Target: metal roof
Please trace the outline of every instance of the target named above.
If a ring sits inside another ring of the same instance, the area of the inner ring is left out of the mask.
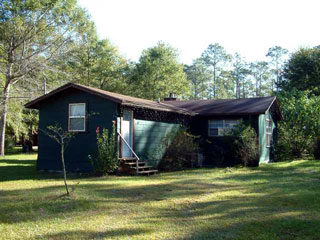
[[[176,107],[183,108],[189,111],[193,112],[198,115],[207,116],[245,115],[254,115],[263,114],[270,109],[272,105],[274,105],[279,119],[283,119],[279,106],[277,102],[276,97],[261,97],[251,98],[229,99],[201,100],[174,101],[163,101],[166,103]]]
[[[274,105],[279,119],[283,119],[280,109],[275,97],[262,97],[252,98],[230,99],[203,100],[169,101],[158,102],[129,96],[111,92],[95,88],[73,83],[68,83],[54,90],[47,94],[37,98],[25,104],[25,108],[33,108],[37,109],[40,108],[41,103],[47,99],[70,88],[76,89],[93,94],[112,101],[119,103],[124,106],[144,108],[160,111],[173,112],[186,115],[220,116],[225,115],[255,115],[264,113]]]
[[[119,103],[124,106],[137,107],[150,109],[154,110],[170,112],[174,112],[187,115],[193,115],[195,114],[189,111],[166,103],[153,101],[134,97],[129,96],[111,92],[95,88],[73,83],[68,83],[56,89],[45,95],[39,97],[25,104],[25,108],[31,108],[38,109],[43,101],[44,101],[51,97],[68,89],[76,89],[93,94],[106,99]]]

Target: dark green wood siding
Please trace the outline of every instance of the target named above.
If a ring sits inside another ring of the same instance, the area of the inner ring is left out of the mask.
[[[242,119],[246,123],[251,125],[259,135],[259,128],[258,115],[253,115],[249,116],[230,116],[212,117],[198,116],[193,119],[190,130],[193,135],[200,136],[199,145],[202,152],[204,156],[204,165],[211,166],[231,166],[239,164],[240,162],[234,154],[232,142],[234,138],[227,136],[208,137],[208,121],[212,119]]]
[[[163,141],[169,134],[173,134],[180,128],[179,124],[168,123],[152,121],[140,120],[135,119],[134,144],[134,149],[137,154],[142,160],[147,161],[149,165],[156,167],[163,156],[165,150],[163,147]]]
[[[88,160],[88,154],[94,155],[97,153],[96,136],[96,127],[112,129],[112,121],[117,119],[117,103],[101,98],[85,92],[73,89],[69,89],[58,94],[53,97],[48,99],[42,103],[39,109],[39,143],[37,167],[40,170],[53,170],[57,171],[61,170],[61,158],[59,145],[53,140],[46,135],[43,131],[46,131],[47,126],[57,123],[65,129],[67,129],[68,117],[68,109],[69,103],[86,103],[89,116],[87,123],[87,132],[83,133],[77,133],[72,140],[66,150],[65,155],[66,167],[67,171],[78,171],[85,172],[91,170],[91,165]]]

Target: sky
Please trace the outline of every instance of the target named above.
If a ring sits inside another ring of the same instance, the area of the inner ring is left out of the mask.
[[[121,54],[125,57],[134,61],[138,61],[143,49],[153,47],[160,41],[167,43],[179,50],[181,63],[191,64],[193,59],[200,57],[202,52],[211,44],[218,43],[224,47],[228,53],[239,52],[247,61],[265,60],[265,56],[269,48],[277,45],[287,49],[291,52],[295,51],[301,47],[312,47],[320,44],[320,15],[320,0],[183,0],[78,0],[79,5],[87,10],[95,24],[100,39],[107,38],[118,47]]]

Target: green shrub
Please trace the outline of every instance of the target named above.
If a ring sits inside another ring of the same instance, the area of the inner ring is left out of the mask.
[[[234,146],[235,152],[240,161],[241,164],[245,166],[258,166],[259,162],[259,146],[258,137],[255,130],[251,126],[247,126],[243,122],[236,127],[232,130],[232,135],[235,136],[234,141]]]
[[[111,134],[110,135],[108,129],[102,129],[102,133],[100,133],[100,129],[98,126],[96,130],[97,138],[97,142],[98,152],[97,157],[94,158],[90,155],[88,156],[92,166],[94,174],[98,176],[102,176],[114,171],[118,166],[117,150],[116,133],[116,128],[115,123],[114,121]]]
[[[227,167],[239,165],[241,164],[235,151],[234,140],[235,142],[235,137],[230,135],[231,136],[227,135],[228,136],[218,137],[214,137],[202,142],[200,146],[202,148],[205,155],[206,156],[205,165],[209,166],[220,167]]]
[[[284,119],[283,121],[279,121],[278,126],[278,145],[276,151],[278,161],[284,159],[289,159],[293,157],[300,158],[306,154],[314,154],[314,144],[318,136],[320,136],[320,96],[315,96],[309,91],[300,91],[293,89],[290,91],[283,91],[278,93],[278,97]]]
[[[165,152],[162,159],[159,164],[158,169],[161,170],[170,171],[179,170],[187,168],[193,167],[196,160],[197,159],[198,145],[195,141],[197,137],[188,133],[186,129],[181,129],[176,132],[172,134],[170,134],[164,139],[162,148],[164,148]]]
[[[210,143],[212,144],[208,147],[207,154],[208,158],[209,158],[215,167],[225,167],[227,164],[228,166],[228,153],[230,152],[224,144],[224,146],[216,145],[218,144],[214,144]]]
[[[320,160],[320,138],[318,137],[315,142],[314,146],[314,150],[313,155],[314,155],[314,159],[319,160]]]
[[[306,145],[305,145],[301,148],[300,148],[302,145],[298,143],[302,140],[298,139],[301,137],[297,137],[295,141],[295,145],[293,142],[294,141],[289,139],[292,137],[292,132],[288,131],[286,127],[284,127],[286,123],[280,123],[278,124],[277,133],[278,139],[275,145],[274,146],[275,156],[274,161],[278,162],[283,161],[290,160],[305,152]],[[299,154],[300,150],[302,152]]]
[[[14,148],[16,144],[16,140],[14,136],[10,135],[6,135],[5,140],[5,151],[6,151],[10,150]]]

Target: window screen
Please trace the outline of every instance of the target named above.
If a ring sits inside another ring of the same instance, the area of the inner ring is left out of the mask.
[[[84,103],[78,103],[74,104],[69,104],[69,131],[85,131],[85,127],[86,109],[86,104]]]
[[[223,136],[227,134],[229,132],[238,124],[239,124],[239,120],[209,120],[208,125],[208,135],[211,136]]]
[[[267,118],[266,121],[266,143],[267,147],[271,147],[272,145],[272,120],[269,118]]]

